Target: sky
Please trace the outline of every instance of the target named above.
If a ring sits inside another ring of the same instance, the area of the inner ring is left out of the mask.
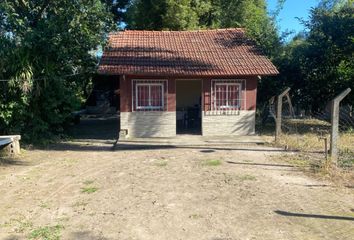
[[[303,30],[304,28],[302,25],[296,18],[297,17],[305,19],[305,20],[308,19],[309,14],[309,10],[313,7],[317,6],[319,2],[319,0],[286,0],[283,8],[278,18],[281,33],[287,30],[298,32]],[[277,0],[267,0],[268,4],[268,11],[271,11],[275,9],[277,2]]]

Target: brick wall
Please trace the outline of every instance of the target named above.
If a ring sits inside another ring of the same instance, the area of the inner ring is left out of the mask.
[[[202,136],[207,136],[240,135],[251,135],[255,133],[255,115],[256,105],[257,87],[258,77],[232,77],[235,79],[245,79],[246,81],[245,92],[246,90],[246,105],[242,104],[242,110],[238,112],[238,114],[227,115],[219,114],[213,114],[209,112],[211,109],[211,79],[203,79],[203,100],[204,104],[202,118]]]
[[[121,119],[121,129],[128,129],[128,137],[172,137],[176,135],[176,92],[175,79],[170,77],[142,77],[128,76],[124,78],[120,76],[121,99],[120,103]],[[202,100],[203,104],[202,108],[203,112],[202,117],[202,134],[206,136],[217,135],[245,135],[254,134],[255,130],[255,118],[257,87],[257,77],[230,77],[230,79],[246,79],[246,104],[237,115],[217,115],[209,114],[211,99],[211,78],[203,78]],[[168,102],[167,111],[161,112],[132,112],[132,79],[168,79]],[[195,76],[193,79],[197,79]]]

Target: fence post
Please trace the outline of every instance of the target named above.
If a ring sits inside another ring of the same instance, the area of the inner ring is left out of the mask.
[[[283,91],[280,95],[277,96],[277,104],[276,121],[276,125],[275,138],[275,142],[278,142],[279,138],[279,137],[281,134],[281,128],[282,110],[282,105],[283,97],[289,92],[291,88],[287,88],[287,89]]]
[[[331,121],[330,150],[330,156],[335,165],[337,164],[338,156],[338,148],[337,143],[338,139],[339,121],[339,114],[340,116],[339,110],[339,106],[341,101],[350,93],[351,90],[352,89],[348,88],[342,92],[334,98],[331,102]]]

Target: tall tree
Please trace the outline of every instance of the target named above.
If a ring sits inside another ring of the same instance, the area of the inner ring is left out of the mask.
[[[307,95],[312,97],[311,103],[314,107],[318,107],[319,102],[315,100],[323,98],[334,97],[338,92],[347,87],[354,86],[354,8],[353,1],[334,1],[337,3],[330,5],[322,5],[312,10],[310,20],[306,22],[306,26],[309,30],[308,36],[306,40],[307,47],[304,53],[303,65],[304,77],[306,84],[304,91]],[[354,104],[354,98],[352,95],[351,98],[346,98]]]
[[[242,27],[246,28],[247,32],[271,57],[280,45],[280,41],[274,19],[268,15],[266,1],[264,0],[182,0],[178,1],[170,0],[132,0],[127,10],[127,28],[134,29],[161,30],[187,30],[194,29],[217,28]]]
[[[321,2],[317,7],[312,9],[309,20],[304,22],[307,31],[297,36],[285,46],[283,50],[279,56],[274,59],[281,73],[277,80],[281,84],[292,87],[295,100],[301,107],[316,111],[320,108],[324,107],[328,101],[345,88],[354,86],[354,6],[352,0],[326,0]],[[354,104],[354,97],[351,93],[345,100],[348,103]],[[264,87],[267,91],[272,92],[272,85],[268,88]]]
[[[97,61],[94,50],[105,41],[105,36],[112,28],[112,17],[107,11],[107,6],[99,0],[58,0],[54,1],[46,0],[31,1],[17,0],[5,0],[0,2],[0,44],[7,47],[0,47],[0,79],[11,79],[0,83],[0,133],[23,133],[25,139],[39,139],[54,133],[60,133],[69,120],[71,111],[80,104],[83,90],[89,78],[88,72],[94,71]],[[76,73],[85,73],[72,77],[68,76]]]

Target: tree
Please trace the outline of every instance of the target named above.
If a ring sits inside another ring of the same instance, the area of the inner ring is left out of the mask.
[[[331,99],[345,88],[354,86],[354,9],[353,0],[324,0],[319,3],[319,5],[311,10],[309,21],[302,21],[307,31],[300,33],[289,42],[283,45],[273,59],[273,61],[280,71],[280,75],[272,80],[268,79],[260,81],[260,93],[259,98],[260,102],[265,102],[269,97],[279,93],[279,90],[286,87],[291,87],[294,102],[300,107],[308,110],[317,111],[325,107],[329,100]],[[350,94],[344,101],[350,104],[354,105],[354,95]]]
[[[275,55],[280,45],[280,40],[274,18],[268,15],[265,0],[182,0],[178,1],[170,0],[133,0],[127,10],[127,28],[132,29],[159,30],[189,30],[213,28],[219,28],[242,27],[246,28],[248,35],[258,43],[269,56]]]
[[[107,10],[110,11],[113,16],[113,19],[116,24],[119,25],[125,21],[125,16],[126,9],[128,6],[130,2],[130,0],[100,0],[107,6]]]
[[[169,0],[133,0],[127,10],[127,28],[133,29],[154,30],[180,30],[197,29],[197,16],[194,10],[191,5],[191,0],[183,0],[179,1]]]
[[[97,46],[104,43],[106,34],[113,28],[112,16],[107,12],[107,6],[98,0],[58,0],[54,1],[44,0],[33,1],[15,0],[5,0],[0,3],[0,40],[1,46],[5,46],[0,49],[0,57],[2,61],[0,65],[0,79],[10,79],[10,81],[1,82],[0,103],[0,133],[22,133],[25,139],[37,140],[52,136],[53,133],[62,133],[70,118],[70,113],[79,106],[83,95],[83,91],[88,82],[90,74],[96,67],[97,59],[94,52]],[[78,73],[80,75],[69,76]]]
[[[316,99],[325,99],[329,97],[333,97],[346,87],[354,86],[354,5],[349,1],[344,2],[342,1],[336,1],[337,3],[328,8],[328,5],[322,5],[312,10],[310,20],[306,22],[306,26],[309,30],[308,36],[306,40],[307,46],[304,52],[304,59],[302,64],[303,68],[305,85],[304,91],[306,95],[311,96],[310,103],[315,108],[319,107],[319,103]],[[354,105],[354,98],[352,95],[351,98],[346,98]]]

